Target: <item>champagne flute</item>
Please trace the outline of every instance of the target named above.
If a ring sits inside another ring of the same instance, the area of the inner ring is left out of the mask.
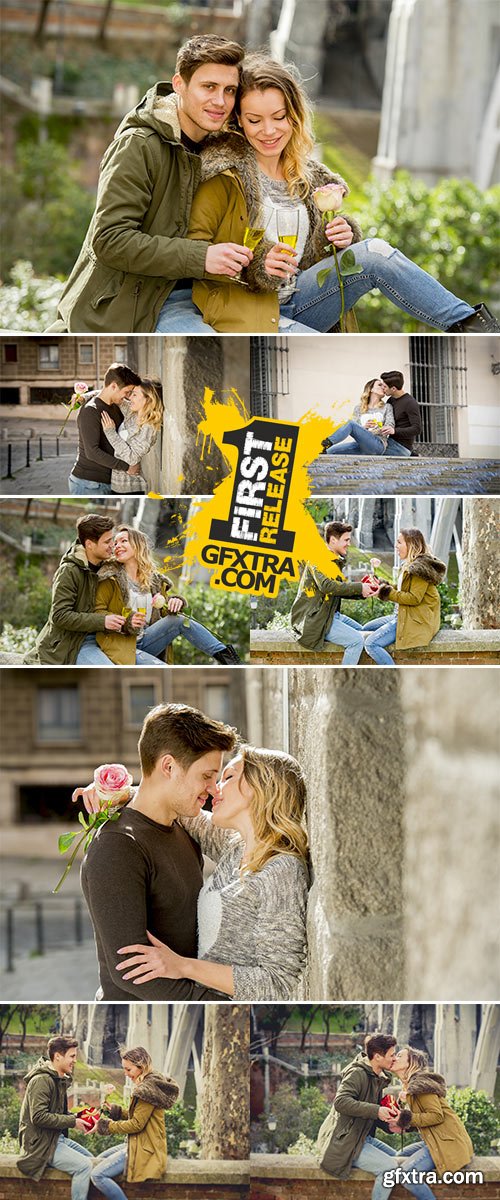
[[[245,229],[243,240],[243,246],[253,251],[254,251],[257,246],[264,236],[265,228],[248,226],[248,224]],[[249,286],[246,282],[242,280],[242,268],[235,276],[232,276],[232,281],[240,284],[244,286]]]
[[[277,231],[278,241],[290,250],[295,250],[297,244],[299,229],[299,212],[298,208],[279,208],[276,215],[277,223]],[[287,283],[291,284],[295,278],[291,273],[287,275]],[[293,291],[297,290],[294,286]]]
[[[131,616],[133,609],[129,606],[124,606],[126,605],[122,606],[121,615],[126,619]]]

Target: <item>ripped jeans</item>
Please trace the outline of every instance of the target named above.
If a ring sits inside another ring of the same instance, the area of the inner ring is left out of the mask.
[[[384,240],[375,237],[355,244],[348,249],[354,252],[356,263],[364,268],[357,274],[343,276],[346,312],[364,295],[377,287],[397,307],[405,311],[418,320],[442,330],[472,315],[475,309],[448,291],[436,280]],[[280,311],[281,316],[292,321],[288,331],[294,332],[293,324],[297,323],[297,332],[304,331],[304,325],[319,332],[327,332],[340,318],[341,300],[338,280],[333,259],[329,256],[298,275],[296,280],[297,290]],[[317,274],[330,265],[332,271],[320,289],[317,282]],[[344,251],[337,254],[341,261]]]

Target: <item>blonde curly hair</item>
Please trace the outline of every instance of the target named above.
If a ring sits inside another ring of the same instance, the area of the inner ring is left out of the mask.
[[[293,67],[288,67],[256,53],[245,57],[236,104],[236,115],[241,116],[241,101],[248,92],[255,91],[263,92],[274,87],[282,92],[287,116],[292,128],[292,135],[281,156],[284,177],[291,195],[303,199],[308,196],[311,187],[306,177],[305,167],[314,145],[312,122],[312,109],[307,96],[299,81],[295,76]]]
[[[303,823],[307,796],[305,781],[299,763],[287,753],[242,745],[238,751],[243,761],[243,775],[253,793],[250,810],[257,843],[243,870],[250,872],[259,871],[271,859],[283,853],[295,856],[308,868],[309,861],[307,832]]]
[[[134,552],[137,564],[137,581],[140,587],[146,590],[150,588],[153,575],[159,572],[153,560],[149,541],[145,534],[127,525],[122,525],[115,530],[116,534],[123,532],[127,533],[130,544]]]

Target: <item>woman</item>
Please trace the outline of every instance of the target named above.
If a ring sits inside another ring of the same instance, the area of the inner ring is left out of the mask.
[[[445,1172],[455,1173],[471,1161],[474,1146],[463,1124],[446,1100],[446,1084],[442,1075],[431,1072],[428,1068],[426,1055],[408,1045],[400,1049],[391,1070],[401,1079],[403,1087],[398,1099],[407,1105],[390,1127],[392,1131],[418,1130],[424,1140],[404,1150],[404,1170],[419,1172],[435,1171],[441,1178]],[[411,1189],[418,1200],[434,1200],[434,1194],[425,1182]]]
[[[127,1134],[127,1140],[119,1147],[114,1146],[99,1155],[90,1179],[97,1189],[110,1200],[127,1200],[125,1193],[116,1181],[116,1177],[126,1171],[127,1181],[137,1183],[152,1179],[162,1179],[166,1171],[167,1151],[164,1111],[170,1109],[179,1097],[179,1087],[174,1080],[153,1071],[152,1061],[147,1051],[142,1046],[125,1051],[122,1055],[122,1063],[125,1074],[133,1083],[130,1104],[126,1114],[118,1105],[107,1106],[109,1114],[100,1118],[96,1130],[99,1134]]]
[[[420,530],[412,528],[400,531],[395,547],[403,564],[397,589],[384,582],[379,585],[378,599],[392,601],[398,606],[396,615],[377,618],[363,625],[363,633],[370,631],[365,639],[365,649],[370,658],[379,665],[394,665],[393,660],[384,648],[395,643],[397,649],[407,649],[428,645],[440,628],[440,597],[436,586],[443,581],[446,573],[446,565],[433,556]]]
[[[101,422],[105,435],[117,457],[132,465],[139,463],[156,442],[163,418],[162,390],[161,383],[155,380],[144,379],[140,386],[135,387],[128,401],[121,405],[124,417],[119,434],[109,412],[102,412]],[[146,479],[141,474],[131,475],[124,471],[112,470],[111,479],[111,489],[113,494],[121,495],[130,492],[144,494],[149,490]]]
[[[95,635],[98,646],[111,662],[117,665],[145,664],[158,665],[165,650],[177,636],[182,636],[201,651],[221,663],[236,663],[240,661],[233,647],[222,642],[200,623],[184,615],[186,602],[182,597],[168,594],[173,585],[169,578],[158,571],[152,559],[148,540],[143,533],[124,525],[117,529],[114,545],[114,559],[104,562],[99,570],[95,606],[95,612],[119,614],[125,619],[120,631],[103,630]]]
[[[327,331],[338,322],[343,308],[340,287],[332,256],[325,257],[325,240],[339,251],[340,265],[345,251],[354,245],[351,264],[344,264],[343,287],[346,311],[373,288],[379,288],[391,301],[417,319],[441,329],[484,327],[475,309],[452,294],[387,242],[373,237],[365,241],[355,220],[337,215],[325,223],[312,195],[316,188],[334,183],[338,194],[348,195],[346,181],[312,158],[313,141],[310,106],[303,90],[288,68],[257,54],[245,60],[237,102],[237,119],[241,130],[207,138],[201,152],[203,181],[194,196],[188,233],[192,239],[225,244],[225,266],[221,276],[193,281],[193,317],[186,316],[186,332],[210,327],[220,332],[277,333],[278,329],[298,332]],[[297,222],[297,241],[294,249],[279,242],[278,211],[292,212]],[[266,232],[252,252],[243,245],[246,229]],[[169,332],[169,301],[165,303],[156,327],[157,332]],[[244,287],[235,279],[244,266]],[[337,196],[329,208],[338,208]]]
[[[245,746],[224,769],[213,802],[213,813],[201,812],[198,817],[181,819],[185,828],[217,867],[201,889],[198,904],[198,959],[181,958],[150,934],[151,946],[129,945],[119,951],[124,958],[117,966],[123,977],[141,985],[159,977],[191,979],[238,1000],[285,1000],[295,998],[305,962],[308,877],[307,837],[303,824],[306,795],[305,782],[298,762],[285,753]],[[73,792],[74,800],[82,796],[88,813],[98,811],[100,806],[93,786]]]
[[[395,419],[391,404],[386,401],[386,386],[382,380],[377,378],[368,381],[365,385],[360,402],[354,410],[352,419],[342,424],[323,444],[327,454],[383,455],[386,449],[388,437],[395,429]],[[349,436],[354,439],[354,443],[344,443]]]

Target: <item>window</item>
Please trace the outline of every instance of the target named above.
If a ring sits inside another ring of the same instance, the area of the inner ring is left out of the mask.
[[[4,343],[4,363],[18,363],[18,348],[17,343]]]
[[[205,710],[214,719],[225,722],[229,721],[229,688],[227,684],[207,684],[205,688],[204,699],[204,704]]]
[[[93,343],[79,343],[79,361],[83,364],[94,364],[94,347]]]
[[[39,344],[39,370],[50,370],[59,369],[60,361],[60,351],[59,344],[56,343],[52,344]]]
[[[114,362],[121,364],[126,364],[127,360],[127,348],[125,343],[115,343],[114,350]]]
[[[66,742],[79,740],[81,735],[80,704],[79,690],[78,685],[64,687],[39,687],[37,695],[37,733],[39,742]]]
[[[140,728],[150,708],[154,707],[157,701],[156,696],[156,689],[154,683],[149,684],[131,684],[129,690],[129,718],[130,726],[134,728]]]

